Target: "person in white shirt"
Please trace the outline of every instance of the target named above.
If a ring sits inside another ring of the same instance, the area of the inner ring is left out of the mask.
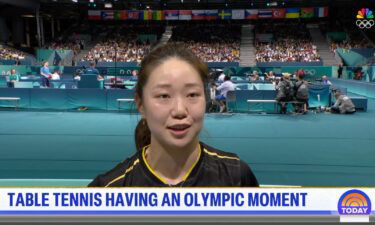
[[[228,91],[234,91],[235,89],[235,84],[233,84],[228,75],[225,75],[224,80],[224,81],[220,86],[215,89],[218,91],[220,91],[220,95],[216,96],[216,100],[219,104],[220,108],[220,113],[221,113],[227,110],[225,104],[225,103],[227,96]]]
[[[224,82],[225,74],[223,73],[221,73],[218,78],[218,82]]]
[[[333,84],[329,81],[327,76],[322,76],[322,83],[327,85],[331,85]]]

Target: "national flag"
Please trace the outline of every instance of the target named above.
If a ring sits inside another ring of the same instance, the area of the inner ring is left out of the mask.
[[[219,18],[222,20],[227,20],[231,19],[232,15],[232,11],[230,9],[226,9],[224,10],[220,10],[218,16],[219,14]]]
[[[117,10],[119,11],[115,11],[114,14],[114,19],[117,20],[126,20],[127,18],[127,11],[125,10]]]
[[[314,8],[312,7],[308,7],[310,8],[301,8],[300,17],[301,18],[313,18],[314,16]]]
[[[192,11],[190,10],[179,10],[179,20],[191,20],[192,18]]]
[[[164,10],[165,20],[178,20],[179,18],[178,10]]]
[[[91,20],[100,20],[101,18],[101,11],[99,10],[88,10],[88,19]]]
[[[192,20],[205,20],[206,17],[205,10],[192,10]]]
[[[101,16],[103,20],[113,20],[114,18],[114,11],[101,11]]]
[[[257,19],[258,17],[258,10],[256,9],[246,9],[245,12],[245,19]]]
[[[215,10],[205,10],[206,18],[206,20],[217,20],[218,18],[218,10],[216,9],[217,10],[213,9]]]
[[[320,18],[323,17],[328,17],[328,7],[316,7],[315,10],[315,16]]]
[[[258,12],[258,18],[272,18],[273,14],[273,13],[272,9],[259,9]]]
[[[152,10],[148,9],[149,10],[142,10],[141,11],[140,10],[141,14],[139,18],[141,20],[152,20],[153,18],[153,14]]]
[[[159,20],[164,20],[164,14],[162,10],[156,10],[154,11],[153,12],[153,20],[157,20],[161,21]]]
[[[127,13],[128,15],[128,19],[131,20],[138,20],[139,18],[139,14],[140,14],[138,10],[128,10]]]
[[[273,11],[273,18],[285,18],[285,13],[286,13],[285,9],[281,8],[277,8],[279,9],[272,9]]]
[[[287,8],[286,10],[286,14],[285,18],[299,18],[300,16],[300,8]]]
[[[245,19],[245,10],[243,9],[236,9],[232,10],[232,19],[235,20],[240,20]]]

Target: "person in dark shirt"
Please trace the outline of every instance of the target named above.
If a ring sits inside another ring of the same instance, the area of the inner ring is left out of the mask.
[[[343,66],[344,65],[340,64],[337,73],[338,71],[338,78],[341,79],[343,70]]]
[[[132,186],[141,187],[246,187],[258,186],[258,182],[247,163],[243,162],[236,154],[219,150],[203,143],[199,139],[199,134],[202,129],[206,105],[205,89],[208,78],[208,70],[207,65],[201,62],[198,57],[189,50],[178,44],[170,44],[156,48],[147,56],[143,59],[135,91],[135,100],[138,110],[142,116],[135,130],[135,140],[137,152],[129,158],[118,164],[115,168],[95,178],[88,186],[95,187],[128,187]]]
[[[92,62],[90,63],[90,67],[84,70],[83,75],[96,75],[99,82],[100,81],[105,79],[100,75],[99,70],[95,68],[95,64],[96,63]]]

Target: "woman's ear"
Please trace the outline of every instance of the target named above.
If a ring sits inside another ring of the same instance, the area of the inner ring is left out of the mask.
[[[144,114],[144,109],[141,99],[137,94],[135,97],[135,102],[137,106],[137,108],[143,119],[145,117]]]

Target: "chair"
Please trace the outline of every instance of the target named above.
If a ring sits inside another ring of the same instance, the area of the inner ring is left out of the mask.
[[[89,75],[83,75],[82,74],[81,79],[78,83],[78,88],[101,88],[101,84],[100,83],[97,79],[97,76]]]
[[[229,110],[230,112],[229,108],[230,110],[229,105],[231,103],[235,104],[234,105],[233,109],[235,109],[231,112],[235,112],[237,111],[236,96],[235,91],[229,91],[227,92],[226,101],[226,107],[229,113]]]

